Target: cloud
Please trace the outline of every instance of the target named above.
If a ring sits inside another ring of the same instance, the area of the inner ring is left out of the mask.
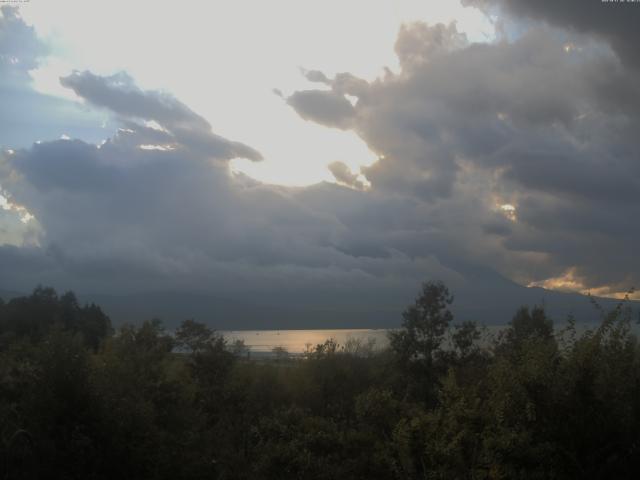
[[[347,129],[351,127],[353,123],[355,111],[352,105],[342,94],[332,91],[309,90],[307,91],[299,91],[287,98],[287,102],[300,116],[306,120],[311,120],[326,126],[343,129]]]
[[[465,33],[458,32],[454,22],[448,25],[438,24],[431,27],[421,21],[410,24],[405,24],[401,26],[395,46],[395,51],[399,59],[401,67],[405,71],[458,49],[465,47],[468,43]]]
[[[349,186],[353,187],[357,189],[363,189],[364,185],[361,180],[358,179],[358,175],[352,172],[347,165],[342,162],[336,161],[328,165],[328,168],[338,182],[343,184]]]
[[[14,148],[28,146],[38,140],[49,138],[57,138],[64,134],[78,136],[95,142],[106,135],[100,125],[105,121],[104,117],[88,111],[75,103],[45,95],[33,90],[31,74],[36,69],[49,52],[47,46],[38,37],[33,27],[26,24],[15,7],[4,5],[0,7],[0,106],[0,148]]]
[[[2,5],[0,11],[0,84],[4,86],[12,85],[17,86],[22,82],[29,79],[29,72],[37,67],[39,58],[47,53],[46,47],[37,37],[33,28],[25,24],[19,14],[18,8],[6,5]]]
[[[544,21],[554,26],[596,36],[609,43],[623,61],[635,67],[640,66],[640,59],[637,53],[637,46],[640,41],[640,31],[637,26],[640,21],[640,10],[635,2],[604,2],[600,0],[566,0],[562,1],[546,0],[533,1],[521,0],[463,0],[463,4],[478,6],[482,8],[497,6],[506,12],[515,16]]]
[[[640,230],[627,221],[637,215],[640,203],[634,192],[640,191],[640,141],[633,132],[640,116],[640,77],[637,71],[600,46],[601,35],[590,36],[574,32],[578,27],[564,31],[535,24],[514,40],[500,39],[491,44],[469,44],[454,26],[414,24],[401,28],[396,45],[402,69],[369,83],[345,73],[331,79],[314,72],[314,76],[332,89],[317,100],[344,93],[343,77],[358,89],[351,127],[381,159],[363,170],[373,192],[391,197],[404,196],[423,206],[425,222],[436,229],[422,249],[414,250],[422,232],[402,230],[404,238],[384,239],[386,245],[409,254],[425,255],[428,249],[447,265],[455,250],[470,262],[494,263],[502,273],[525,284],[571,272],[586,289],[610,285],[612,290],[640,282],[633,243]],[[332,165],[331,171],[340,180],[342,169]],[[317,123],[334,126],[321,117]],[[322,105],[313,105],[313,111],[322,111]],[[440,252],[444,238],[450,243]],[[453,218],[466,225],[454,224]]]
[[[460,282],[460,275],[429,254],[417,259],[397,249],[388,249],[379,233],[369,237],[359,227],[376,233],[377,215],[387,208],[390,221],[406,223],[391,211],[404,205],[390,206],[384,198],[328,183],[302,189],[265,185],[231,173],[227,162],[210,162],[211,157],[218,158],[220,149],[205,150],[200,134],[212,135],[205,122],[173,98],[154,92],[142,92],[128,79],[117,81],[121,76],[104,78],[83,72],[64,81],[89,101],[114,110],[120,116],[123,127],[100,145],[69,139],[46,141],[1,157],[0,181],[12,202],[25,206],[34,217],[35,239],[30,245],[25,238],[0,247],[0,259],[12,268],[0,272],[0,285],[11,284],[13,289],[26,289],[43,282],[87,292],[125,293],[131,291],[186,290],[224,293],[232,295],[248,291],[265,296],[271,295],[295,303],[321,306],[330,297],[336,308],[350,304],[363,309],[362,296],[377,292],[376,306],[386,311],[383,298],[400,308],[427,270],[437,277]],[[222,139],[222,145],[229,145],[222,160],[234,153],[232,142]],[[359,186],[355,176],[350,186]],[[142,148],[150,145],[163,148]]]
[[[370,184],[340,161],[328,165],[338,184],[321,183],[304,189],[267,185],[230,171],[228,160],[239,157],[260,160],[260,153],[250,146],[217,136],[204,118],[168,93],[141,90],[125,72],[106,77],[77,71],[61,80],[91,106],[116,119],[120,128],[101,143],[84,140],[48,140],[0,154],[0,183],[9,201],[26,209],[35,219],[22,224],[15,211],[3,211],[0,227],[0,285],[25,290],[40,282],[87,292],[199,291],[320,308],[393,312],[394,318],[424,278],[440,279],[479,302],[489,292],[512,295],[518,287],[506,278],[526,284],[571,276],[572,284],[615,291],[638,281],[639,262],[634,254],[640,229],[628,220],[640,214],[637,123],[640,110],[638,73],[588,36],[537,24],[514,40],[500,39],[492,44],[472,44],[451,24],[430,26],[416,22],[400,29],[396,47],[402,69],[369,82],[345,71],[332,77],[313,70],[305,74],[322,88],[292,93],[286,101],[303,118],[328,127],[356,132],[380,159],[360,172]]]
[[[213,133],[209,123],[171,95],[153,91],[143,91],[136,86],[130,76],[123,72],[106,77],[94,75],[89,71],[84,72],[74,72],[69,76],[61,78],[62,85],[71,89],[79,96],[96,106],[106,108],[126,119],[139,119],[156,122],[170,133],[176,141],[219,159],[228,160],[235,158],[244,158],[258,162],[262,157],[259,152],[244,144],[227,140]]]
[[[176,128],[187,128],[199,130],[206,130],[211,127],[206,120],[193,112],[183,104],[168,94],[157,92],[145,92],[139,89],[128,74],[122,72],[106,77],[95,75],[90,72],[74,72],[70,75],[60,79],[62,85],[73,90],[79,96],[86,99],[96,106],[105,107],[118,114],[128,117],[148,119],[152,119],[163,125]]]

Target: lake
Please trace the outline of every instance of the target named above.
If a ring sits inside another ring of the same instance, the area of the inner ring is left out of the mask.
[[[275,347],[281,347],[293,354],[299,354],[307,350],[307,346],[314,347],[332,338],[339,344],[343,345],[350,339],[359,340],[366,344],[371,339],[375,341],[376,347],[382,348],[388,345],[386,329],[323,329],[319,330],[262,330],[224,331],[220,332],[227,340],[230,345],[237,340],[242,340],[252,353],[270,353]]]
[[[364,344],[371,340],[375,342],[375,348],[383,348],[388,346],[387,329],[312,329],[308,330],[250,330],[220,331],[230,345],[237,340],[242,340],[252,353],[264,354],[271,353],[274,348],[281,347],[291,354],[300,354],[311,348],[332,338],[340,345],[344,345],[349,339],[359,340]],[[481,343],[488,345],[491,341],[505,326],[494,325],[485,327]],[[576,324],[576,329],[579,335],[586,330],[597,328],[598,324],[594,323]],[[567,326],[564,322],[559,322],[555,327],[557,331]],[[632,328],[634,332],[638,333],[639,327],[635,323]]]

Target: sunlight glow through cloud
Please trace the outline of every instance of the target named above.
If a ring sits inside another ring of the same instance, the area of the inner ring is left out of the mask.
[[[28,208],[12,202],[6,197],[0,193],[0,209],[7,211],[11,211],[17,213],[21,222],[24,224],[28,223],[36,217],[26,209]]]
[[[516,212],[516,208],[514,205],[510,204],[503,204],[499,206],[499,207],[501,211],[508,219],[512,221],[516,221],[517,219]]]
[[[540,287],[549,290],[553,290],[569,292],[576,292],[588,295],[593,295],[597,297],[604,297],[620,299],[631,298],[629,299],[640,300],[640,293],[634,289],[620,290],[614,286],[610,285],[604,285],[594,288],[588,288],[576,273],[576,268],[574,267],[566,270],[562,275],[541,281],[528,283],[527,287]]]
[[[355,171],[376,161],[376,157],[353,132],[333,131],[303,120],[271,90],[278,89],[286,96],[299,89],[311,88],[299,69],[318,69],[330,76],[345,70],[371,81],[382,74],[385,67],[397,72],[399,66],[393,47],[399,27],[404,22],[420,20],[430,23],[457,21],[458,29],[466,33],[472,41],[487,41],[493,37],[493,27],[484,15],[477,10],[446,0],[431,1],[411,0],[376,2],[361,0],[342,2],[335,0],[314,4],[289,0],[273,2],[237,1],[204,2],[186,1],[177,6],[145,1],[82,2],[71,0],[62,0],[50,3],[25,4],[21,13],[48,43],[52,53],[33,75],[36,88],[46,93],[73,99],[75,94],[59,85],[59,78],[74,69],[109,74],[123,70],[133,76],[141,87],[169,91],[206,118],[218,134],[244,142],[261,151],[266,160],[260,164],[237,160],[232,167],[262,181],[290,185],[308,185],[322,180],[335,181],[326,166],[335,161],[343,162]],[[148,17],[151,10],[154,20],[141,26],[140,19]],[[365,13],[367,18],[356,25],[352,21]]]

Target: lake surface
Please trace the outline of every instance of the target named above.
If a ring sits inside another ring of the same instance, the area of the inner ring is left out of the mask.
[[[375,342],[374,347],[380,349],[388,347],[387,329],[316,329],[312,330],[252,330],[220,331],[230,345],[237,340],[242,340],[252,353],[266,354],[272,352],[274,348],[281,347],[291,354],[300,354],[330,339],[334,339],[339,345],[343,345],[351,339],[360,341],[365,345],[370,341]],[[481,344],[488,345],[505,326],[484,326]],[[588,329],[595,329],[599,325],[595,323],[576,324],[577,335],[581,334]],[[631,328],[636,334],[640,334],[640,327],[636,323]],[[565,323],[561,322],[555,325],[556,332],[565,327]]]
[[[325,330],[257,330],[235,331],[224,331],[220,332],[227,340],[230,345],[237,340],[242,340],[251,352],[262,353],[270,352],[277,347],[281,347],[293,354],[299,354],[324,342],[329,339],[334,339],[339,345],[343,345],[350,339],[359,340],[365,344],[370,340],[375,341],[376,348],[385,348],[388,343],[386,329],[329,329]]]

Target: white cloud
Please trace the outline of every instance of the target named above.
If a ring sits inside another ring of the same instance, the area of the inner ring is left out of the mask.
[[[147,1],[84,2],[75,0],[60,0],[56,2],[32,2],[23,6],[23,14],[51,45],[52,56],[34,75],[37,87],[47,93],[61,95],[58,78],[69,74],[73,68],[108,76],[122,70],[129,72],[143,88],[170,91],[187,105],[195,106],[221,136],[241,140],[262,152],[266,160],[264,166],[237,162],[234,167],[264,181],[295,185],[307,185],[324,180],[334,180],[325,167],[331,162],[342,161],[355,168],[375,162],[375,156],[351,132],[329,132],[312,124],[303,122],[270,92],[274,87],[288,94],[309,85],[299,71],[300,67],[321,69],[331,75],[347,70],[369,80],[383,74],[383,67],[399,68],[393,45],[399,26],[405,21],[426,20],[430,22],[458,20],[458,27],[475,40],[482,40],[493,33],[493,27],[481,13],[447,0],[389,0],[372,2],[368,0],[331,0],[320,2],[237,0],[206,2],[186,0],[179,5]]]

